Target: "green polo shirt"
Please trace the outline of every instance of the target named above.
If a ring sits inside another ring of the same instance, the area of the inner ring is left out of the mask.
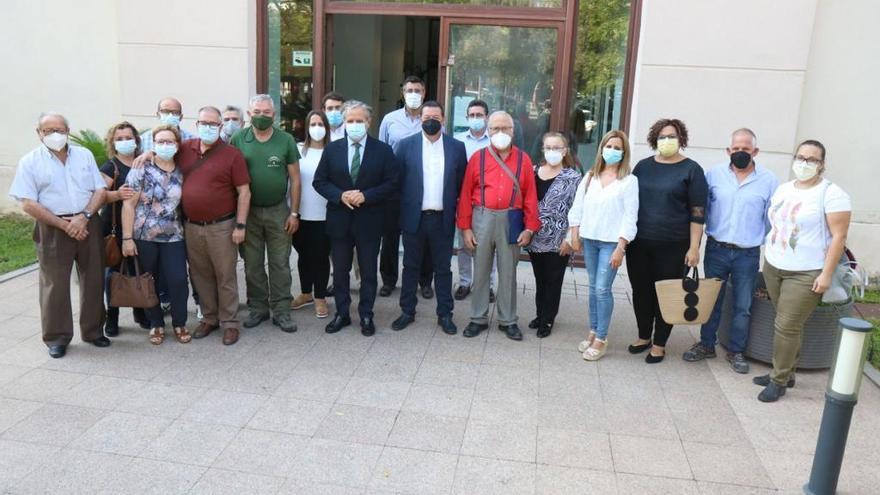
[[[231,138],[230,143],[241,151],[245,158],[250,176],[251,205],[261,207],[273,206],[285,200],[288,190],[288,165],[299,161],[300,157],[294,137],[278,127],[274,127],[274,131],[270,139],[265,142],[260,142],[255,138],[252,127],[248,127],[239,131]]]

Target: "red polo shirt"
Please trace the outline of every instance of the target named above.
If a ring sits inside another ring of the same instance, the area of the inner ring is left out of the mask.
[[[200,222],[211,221],[236,212],[237,208],[237,191],[235,187],[250,184],[250,179],[246,163],[242,154],[238,149],[219,140],[206,152],[207,158],[205,162],[195,166],[202,158],[200,138],[186,140],[181,146],[175,158],[176,164],[180,167],[184,177],[182,192],[182,205],[188,219]]]
[[[511,197],[514,193],[513,182],[487,150],[485,154],[485,191],[486,205],[481,204],[480,177],[480,155],[484,152],[481,150],[474,153],[468,162],[460,194],[457,216],[457,224],[460,229],[471,229],[473,207],[480,206],[496,210],[509,209]],[[538,205],[533,166],[529,156],[514,146],[510,146],[512,150],[504,162],[515,175],[517,167],[518,154],[523,153],[523,157],[519,180],[522,196],[517,195],[513,208],[523,209],[526,229],[536,232],[540,229],[540,221],[538,215]]]

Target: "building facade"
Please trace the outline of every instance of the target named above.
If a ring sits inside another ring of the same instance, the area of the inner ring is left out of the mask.
[[[654,119],[674,116],[686,121],[692,138],[687,153],[706,168],[722,162],[730,131],[746,125],[759,136],[759,162],[787,181],[792,150],[798,141],[814,137],[828,146],[828,176],[852,195],[854,208],[849,245],[871,272],[880,273],[880,254],[871,249],[880,243],[880,201],[868,152],[870,120],[880,108],[870,91],[880,76],[880,61],[871,49],[880,45],[880,35],[871,23],[880,16],[880,3],[872,0],[458,0],[373,2],[364,0],[208,0],[128,2],[117,0],[43,1],[14,0],[6,3],[0,29],[5,39],[2,61],[7,77],[0,79],[0,91],[9,111],[0,125],[0,190],[7,192],[19,157],[36,145],[35,120],[41,110],[58,110],[69,117],[74,131],[91,128],[99,133],[123,118],[143,129],[155,124],[156,103],[164,96],[175,96],[184,103],[184,126],[191,129],[199,106],[244,105],[255,92],[272,93],[280,109],[280,124],[301,139],[305,115],[329,89],[371,103],[379,116],[400,106],[399,83],[408,74],[424,78],[429,96],[447,106],[447,128],[460,129],[467,101],[478,97],[516,116],[518,145],[536,155],[540,135],[547,130],[565,131],[582,163],[590,165],[603,132],[618,127],[631,133],[635,157],[647,156],[646,131]],[[6,194],[1,195],[0,209],[15,208]]]

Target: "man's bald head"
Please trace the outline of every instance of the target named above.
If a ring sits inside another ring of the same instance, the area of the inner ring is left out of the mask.
[[[491,113],[489,117],[488,124],[490,128],[495,127],[502,128],[509,127],[512,134],[512,130],[514,123],[513,119],[511,115],[505,111],[499,110]]]
[[[167,97],[162,99],[158,103],[157,108],[157,112],[182,114],[182,105],[178,99],[171,97]]]

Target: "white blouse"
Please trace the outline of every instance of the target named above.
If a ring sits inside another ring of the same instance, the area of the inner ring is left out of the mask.
[[[581,238],[606,242],[618,242],[620,237],[632,242],[637,232],[637,222],[639,202],[638,179],[631,174],[603,186],[599,178],[595,177],[590,182],[589,189],[584,193],[589,174],[581,180],[575,195],[574,202],[568,214],[569,227],[579,226],[579,233]]]
[[[308,221],[326,221],[326,208],[327,200],[316,191],[313,186],[313,181],[316,169],[323,153],[323,149],[310,148],[304,155],[301,145],[300,148],[301,157],[299,162],[301,182],[300,219]]]

